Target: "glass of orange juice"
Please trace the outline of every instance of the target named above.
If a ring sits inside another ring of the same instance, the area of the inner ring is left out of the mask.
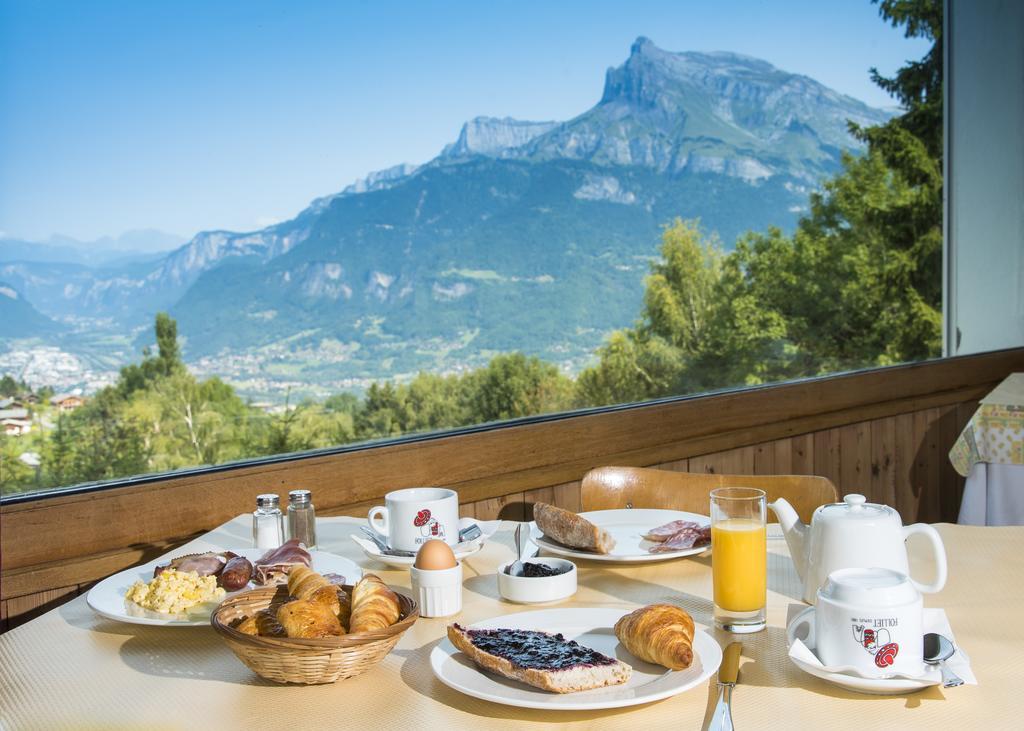
[[[748,633],[760,631],[766,627],[766,594],[767,572],[766,535],[766,496],[764,490],[740,487],[723,487],[711,491],[710,497],[714,614],[716,627],[735,633]]]

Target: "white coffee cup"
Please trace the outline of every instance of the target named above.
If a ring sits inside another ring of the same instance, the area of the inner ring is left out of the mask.
[[[883,568],[848,568],[831,572],[824,586],[818,590],[811,636],[807,639],[824,665],[834,667],[849,666],[865,677],[882,677],[898,673],[918,675],[925,671],[923,663],[923,604],[921,595],[906,574]]]
[[[369,511],[367,519],[370,529],[382,538],[390,548],[398,550],[417,551],[422,544],[431,539],[440,539],[451,545],[458,544],[458,494],[450,489],[430,487],[417,487],[392,491],[385,496],[385,506],[375,506]]]

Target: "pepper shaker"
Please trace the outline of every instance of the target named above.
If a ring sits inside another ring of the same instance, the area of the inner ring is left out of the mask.
[[[288,519],[289,539],[297,539],[305,545],[307,549],[312,550],[316,548],[315,510],[311,500],[311,492],[307,490],[291,490],[289,494]]]

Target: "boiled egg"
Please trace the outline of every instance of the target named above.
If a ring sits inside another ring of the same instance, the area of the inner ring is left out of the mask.
[[[443,570],[453,568],[457,565],[453,551],[443,540],[433,539],[424,543],[420,548],[415,559],[414,566],[422,570]]]

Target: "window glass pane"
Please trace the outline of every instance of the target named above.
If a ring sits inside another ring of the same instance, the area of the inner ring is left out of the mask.
[[[954,3],[949,25],[955,29],[950,56],[950,102],[958,111],[949,119],[951,184],[949,220],[952,246],[949,350],[953,355],[1024,346],[1024,134],[1024,83],[1005,83],[1007,69],[1021,67],[1024,56],[1024,6],[1018,3],[1002,4],[996,13],[991,7]]]
[[[716,4],[647,2],[587,6],[559,3],[450,5],[226,3],[213,6],[8,4],[1,11],[3,117],[0,121],[0,399],[0,479],[4,493],[54,488],[555,413],[791,379],[936,357],[942,343],[942,143],[941,2],[846,2],[771,4],[734,0]]]

